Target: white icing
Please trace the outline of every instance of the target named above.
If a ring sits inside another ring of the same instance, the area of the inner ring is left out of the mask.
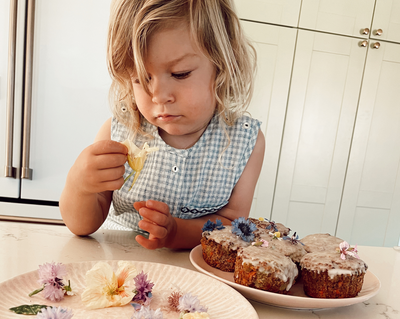
[[[286,290],[289,290],[293,286],[294,281],[298,274],[297,266],[293,263],[291,259],[285,256],[281,253],[273,251],[265,247],[260,247],[250,246],[245,248],[238,252],[238,254],[243,260],[243,264],[245,263],[253,265],[258,271],[266,274],[273,273],[273,275],[285,282],[289,282],[287,285]],[[266,267],[266,266],[268,266],[268,271]]]
[[[251,243],[244,241],[241,237],[236,235],[232,233],[232,226],[225,226],[225,228],[221,230],[215,230],[211,232],[203,232],[203,236],[204,236],[209,239],[213,239],[215,242],[220,244],[225,247],[228,247],[233,250],[237,250],[238,248],[245,247],[249,246]]]

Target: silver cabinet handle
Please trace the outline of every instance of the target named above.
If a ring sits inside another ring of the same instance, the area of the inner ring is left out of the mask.
[[[35,4],[35,0],[29,0],[28,3],[27,13],[26,44],[25,74],[24,95],[24,107],[23,105],[24,113],[22,141],[22,157],[21,178],[26,179],[32,179],[32,169],[29,168],[31,131],[32,85],[33,58],[34,40]]]
[[[13,151],[14,107],[15,79],[16,48],[17,15],[18,1],[16,0],[10,0],[9,36],[8,59],[8,76],[7,99],[6,122],[6,149],[5,154],[6,158],[5,163],[5,177],[16,178],[16,168],[12,166],[13,158]]]

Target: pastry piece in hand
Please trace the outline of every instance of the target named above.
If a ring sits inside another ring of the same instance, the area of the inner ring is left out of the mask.
[[[151,147],[146,143],[144,144],[142,149],[138,148],[134,143],[127,139],[122,142],[128,149],[128,153],[127,158],[129,166],[133,169],[132,173],[123,181],[125,182],[135,173],[134,179],[131,186],[129,190],[132,188],[138,177],[143,167],[147,157],[147,154],[158,151],[158,147]]]

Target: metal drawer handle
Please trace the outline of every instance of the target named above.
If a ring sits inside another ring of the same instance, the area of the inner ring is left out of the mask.
[[[32,97],[32,82],[33,60],[34,38],[34,29],[35,7],[35,0],[28,0],[27,17],[27,25],[26,48],[25,71],[24,107],[23,135],[22,133],[22,156],[21,179],[32,179],[32,169],[29,168],[30,151],[31,127],[31,119]]]
[[[13,158],[13,151],[14,107],[15,78],[16,49],[16,41],[17,19],[17,10],[18,4],[17,0],[10,1],[9,36],[8,59],[7,99],[6,122],[6,146],[5,157],[6,155],[5,164],[5,177],[16,178],[16,168],[12,166]]]

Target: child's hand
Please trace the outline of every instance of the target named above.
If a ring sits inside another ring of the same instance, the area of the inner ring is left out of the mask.
[[[177,226],[175,220],[170,213],[168,205],[162,202],[151,200],[139,202],[134,202],[134,207],[143,218],[138,224],[140,228],[148,232],[149,232],[149,240],[140,235],[136,236],[136,239],[139,244],[148,249],[154,249],[166,247],[173,241],[176,233]]]
[[[100,193],[106,191],[110,191],[118,189],[123,185],[124,181],[123,175],[125,171],[124,163],[127,161],[127,148],[120,143],[108,140],[103,140],[95,143],[84,149],[75,162],[70,172],[69,177],[73,181],[73,185],[83,194],[89,194]]]

